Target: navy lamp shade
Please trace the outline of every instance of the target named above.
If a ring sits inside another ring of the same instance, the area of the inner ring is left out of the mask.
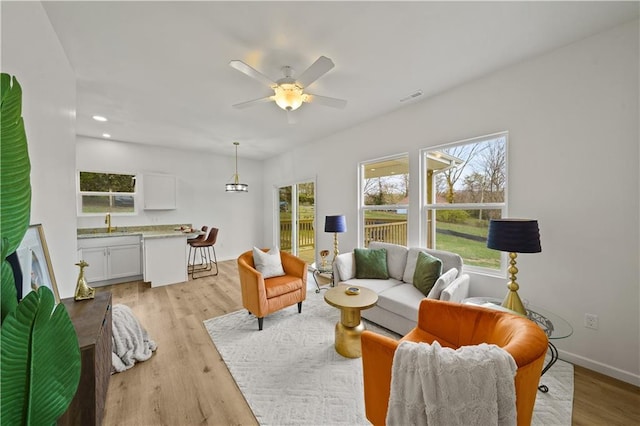
[[[526,316],[526,310],[517,292],[519,286],[516,281],[516,275],[518,271],[516,264],[517,253],[536,253],[541,252],[540,236],[538,224],[537,220],[523,219],[499,219],[490,221],[487,240],[487,247],[493,249],[509,253],[510,261],[510,265],[508,269],[510,276],[510,280],[507,287],[509,291],[502,304],[502,306],[517,312]]]
[[[346,217],[343,215],[335,215],[331,216],[326,216],[325,223],[324,232],[334,232],[334,256],[332,262],[334,262],[339,253],[338,244],[338,240],[337,233],[343,233],[347,231],[346,221]]]
[[[347,228],[346,223],[346,217],[343,215],[336,215],[332,216],[326,216],[325,221],[325,226],[324,231],[327,232],[342,233],[346,232]]]
[[[487,243],[487,247],[493,249],[506,252],[525,253],[536,253],[541,252],[540,238],[538,224],[537,220],[521,219],[499,219],[499,220],[490,220]]]

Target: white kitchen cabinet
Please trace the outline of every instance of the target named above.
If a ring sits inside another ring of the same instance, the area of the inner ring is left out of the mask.
[[[85,268],[85,280],[90,283],[108,280],[106,248],[104,247],[99,247],[97,248],[84,248],[80,250],[79,260],[83,260],[88,263],[89,266]]]
[[[78,240],[79,254],[79,259],[85,260],[89,265],[85,270],[85,278],[88,283],[96,286],[105,285],[139,279],[142,274],[141,243],[139,235],[133,236],[123,236],[92,238],[83,238]]]
[[[107,268],[109,279],[129,277],[136,276],[141,274],[141,244],[135,244],[107,247],[108,260],[108,268]]]
[[[174,175],[154,174],[143,174],[144,200],[144,210],[171,210],[177,208],[176,201],[176,179]]]
[[[187,238],[185,234],[181,235],[166,237],[145,237],[143,241],[144,263],[144,282],[151,282],[151,287],[163,286],[187,281],[187,247],[186,240]]]

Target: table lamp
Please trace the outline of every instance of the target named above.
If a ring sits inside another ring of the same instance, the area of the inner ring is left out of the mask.
[[[502,304],[503,307],[517,312],[526,316],[526,310],[517,292],[519,286],[516,281],[516,275],[518,271],[516,264],[517,253],[536,253],[541,252],[541,248],[538,224],[537,220],[523,219],[499,219],[490,221],[487,240],[487,247],[493,249],[506,252],[509,252],[510,264],[508,271],[510,275],[508,286],[509,291],[506,296]]]
[[[342,233],[347,231],[346,222],[346,217],[343,215],[335,215],[331,216],[326,216],[325,223],[324,232],[334,232],[334,256],[332,262],[333,263],[339,253],[338,246],[338,240],[337,233]]]

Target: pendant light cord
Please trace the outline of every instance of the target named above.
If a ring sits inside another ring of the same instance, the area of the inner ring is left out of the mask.
[[[238,142],[234,142],[235,148],[235,168],[234,183],[237,184],[239,183],[238,168],[238,162],[237,151],[239,143]]]

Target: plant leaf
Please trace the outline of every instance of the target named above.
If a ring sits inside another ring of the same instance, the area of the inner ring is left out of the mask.
[[[28,424],[39,425],[52,424],[65,412],[77,389],[80,376],[80,351],[74,327],[63,304],[54,305],[53,292],[42,285],[37,292],[29,292],[14,311],[7,316],[0,332],[1,379],[2,394],[0,414],[3,424]]]
[[[29,225],[30,217],[31,192],[30,179],[30,164],[24,123],[21,116],[22,96],[21,86],[15,78],[3,73],[0,80],[0,96],[1,100],[0,113],[0,139],[1,143],[0,156],[0,227],[2,238],[2,259],[16,250],[23,238]]]
[[[29,225],[30,217],[31,194],[30,177],[30,164],[26,137],[23,120],[21,116],[22,98],[22,90],[15,77],[11,78],[7,73],[1,73],[0,78],[0,181],[0,223],[1,241],[0,245],[2,268],[2,299],[0,315],[2,321],[18,305],[14,302],[16,298],[15,281],[10,268],[6,268],[6,257],[15,251],[21,242]]]
[[[1,321],[3,322],[7,314],[15,310],[18,304],[13,271],[8,261],[3,258],[1,266],[1,291],[0,295],[1,311]]]

